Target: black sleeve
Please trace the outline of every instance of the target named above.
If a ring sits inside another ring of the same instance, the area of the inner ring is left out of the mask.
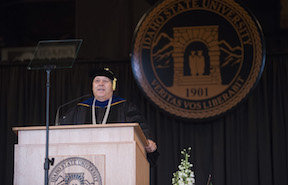
[[[151,166],[152,167],[156,166],[159,155],[160,155],[157,149],[155,151],[151,153],[147,153],[147,159],[149,162]]]
[[[139,123],[140,126],[143,132],[147,139],[153,139],[152,136],[152,134],[150,130],[145,122],[145,121],[141,113],[135,104],[134,104],[130,102],[126,102],[126,122],[131,123]]]
[[[145,122],[143,117],[140,111],[138,110],[136,105],[131,103],[128,103],[127,106],[126,121],[133,123],[139,123],[140,126],[143,131],[143,132],[147,139],[149,139],[153,140],[152,134],[150,130]],[[152,167],[156,166],[157,161],[159,156],[159,153],[157,149],[156,151],[155,151],[151,153],[147,153],[147,159]]]

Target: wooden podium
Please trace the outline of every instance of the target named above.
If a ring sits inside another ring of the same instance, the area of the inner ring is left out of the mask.
[[[148,143],[140,127],[137,123],[129,123],[125,124],[86,125],[76,125],[54,126],[49,126],[49,159],[55,158],[54,165],[49,168],[49,185],[63,184],[76,185],[80,184],[107,185],[149,185],[149,164],[146,158],[146,153],[144,148]],[[14,185],[39,185],[44,184],[44,170],[45,154],[46,132],[46,126],[39,126],[37,127],[14,127],[13,129],[18,136],[18,144],[15,145],[14,172]]]

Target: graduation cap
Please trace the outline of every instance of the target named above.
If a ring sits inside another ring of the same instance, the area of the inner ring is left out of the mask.
[[[113,72],[108,68],[98,68],[100,69],[96,69],[92,70],[89,74],[89,77],[93,79],[97,76],[103,76],[107,77],[112,80],[114,80],[115,76]]]
[[[114,91],[116,88],[116,82],[117,80],[113,72],[108,68],[98,68],[100,69],[96,69],[92,70],[89,74],[89,77],[93,79],[97,76],[104,76],[112,80],[113,88]]]

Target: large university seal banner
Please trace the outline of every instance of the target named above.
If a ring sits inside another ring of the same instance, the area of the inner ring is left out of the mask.
[[[246,97],[255,86],[263,71],[265,58],[265,52],[264,41],[262,31],[256,19],[243,7],[231,0],[164,0],[156,5],[143,16],[136,29],[133,41],[132,55],[131,61],[133,72],[137,82],[146,95],[158,106],[165,111],[178,117],[192,119],[201,119],[212,118],[221,115],[234,107]]]

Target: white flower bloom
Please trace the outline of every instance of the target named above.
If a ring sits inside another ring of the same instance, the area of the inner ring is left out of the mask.
[[[195,183],[195,177],[194,173],[191,169],[193,165],[189,162],[189,156],[190,158],[189,152],[191,151],[191,147],[189,147],[188,150],[185,149],[181,151],[181,153],[184,157],[184,159],[181,159],[181,162],[179,166],[178,167],[179,170],[177,172],[173,173],[172,184],[175,185],[194,185]]]

